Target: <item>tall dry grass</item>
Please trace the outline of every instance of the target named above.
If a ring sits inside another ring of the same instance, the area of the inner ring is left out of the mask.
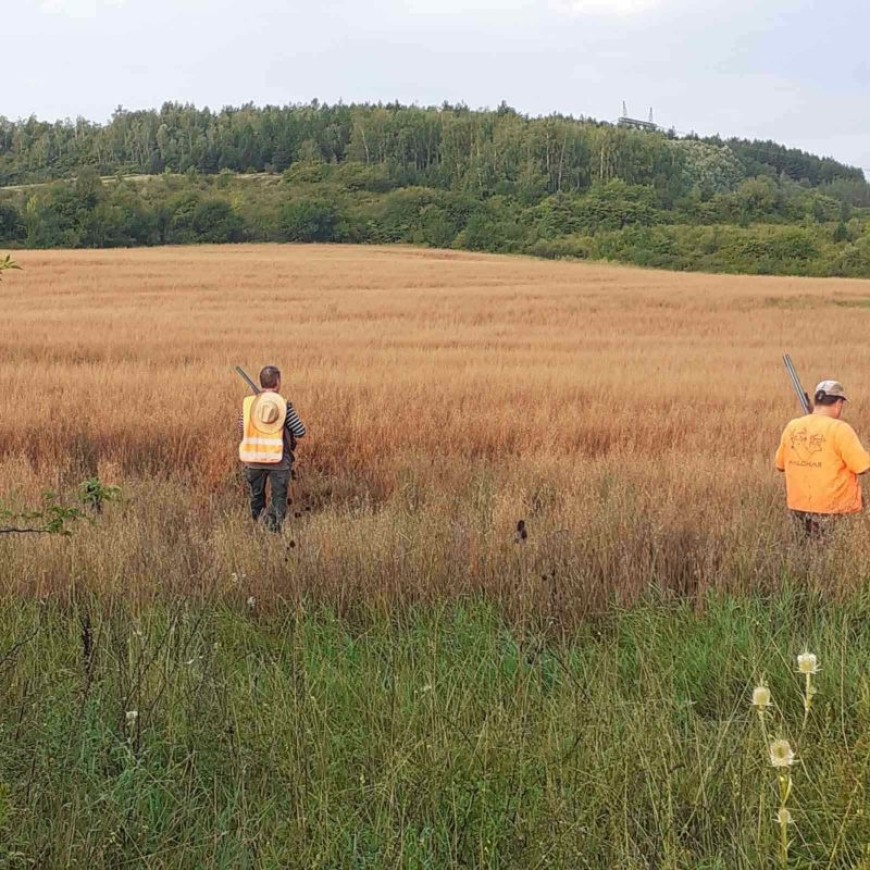
[[[852,397],[848,417],[863,434],[870,423],[870,283],[782,278],[715,277],[394,248],[240,246],[103,252],[21,252],[23,270],[3,282],[0,330],[0,500],[31,506],[46,487],[66,491],[85,476],[121,485],[126,496],[93,527],[83,528],[70,540],[0,540],[0,582],[7,591],[51,594],[78,584],[144,595],[216,589],[241,596],[318,597],[344,608],[362,600],[391,604],[485,594],[519,617],[532,614],[564,623],[656,588],[685,596],[715,589],[776,588],[787,577],[832,591],[860,586],[870,562],[863,517],[842,532],[843,546],[816,554],[793,542],[771,457],[782,427],[796,409],[779,357],[791,350],[808,387],[824,377],[841,378]],[[235,456],[235,421],[245,388],[230,371],[237,362],[253,372],[267,362],[283,368],[285,391],[311,430],[300,450],[292,516],[284,538],[273,539],[249,528]],[[529,539],[517,544],[513,528],[520,517],[528,523]]]

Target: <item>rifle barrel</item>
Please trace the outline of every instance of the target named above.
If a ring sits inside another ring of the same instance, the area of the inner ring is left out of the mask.
[[[234,370],[246,383],[254,394],[255,395],[259,394],[261,390],[240,366],[235,366]]]
[[[808,395],[802,386],[789,354],[784,354],[783,361],[795,392],[799,402],[805,414],[810,414],[812,409],[810,403]]]

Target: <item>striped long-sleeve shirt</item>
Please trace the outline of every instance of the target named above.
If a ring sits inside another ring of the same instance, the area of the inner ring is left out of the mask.
[[[286,470],[290,468],[295,460],[294,451],[296,441],[306,436],[307,430],[291,403],[287,401],[287,410],[284,428],[284,450],[281,462],[268,464],[258,463],[246,463],[247,467],[279,470]],[[243,438],[244,430],[244,421],[243,414],[239,414],[238,425],[239,438]]]

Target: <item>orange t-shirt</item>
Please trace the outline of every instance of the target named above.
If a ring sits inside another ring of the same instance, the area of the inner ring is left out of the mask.
[[[845,514],[859,512],[862,507],[862,494],[857,475],[870,470],[870,454],[864,449],[852,427],[844,421],[821,415],[811,414],[791,421],[784,430],[776,456],[776,468],[785,472],[788,507],[793,510],[822,514]]]

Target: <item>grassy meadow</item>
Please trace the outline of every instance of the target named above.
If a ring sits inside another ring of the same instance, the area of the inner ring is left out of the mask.
[[[69,501],[85,478],[121,487],[121,497],[67,538],[0,535],[0,867],[780,867],[777,778],[766,757],[766,737],[788,736],[796,750],[787,867],[870,867],[868,705],[870,530],[865,516],[848,523],[828,548],[807,547],[792,533],[772,458],[781,428],[797,409],[779,357],[790,350],[808,389],[825,376],[841,379],[852,399],[846,416],[866,439],[870,430],[870,282],[692,275],[413,249],[266,245],[97,252],[22,252],[0,287],[0,503],[15,511],[35,509],[46,489]],[[280,365],[287,394],[311,432],[300,445],[290,518],[281,537],[251,527],[236,458],[236,419],[245,388],[230,370],[239,363],[253,374],[266,362]],[[820,655],[819,694],[805,718],[794,657],[808,648]],[[765,679],[774,694],[764,731],[749,704],[753,686]]]

